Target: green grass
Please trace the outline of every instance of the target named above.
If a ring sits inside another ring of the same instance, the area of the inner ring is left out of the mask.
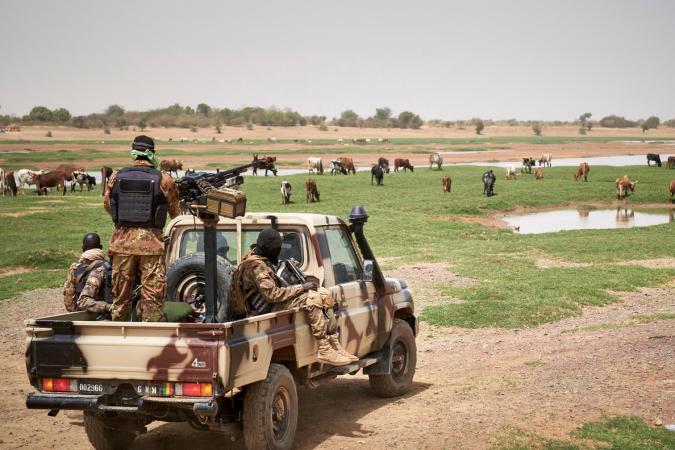
[[[537,367],[542,365],[545,364],[542,360],[536,359],[534,360],[526,361],[524,364],[529,367]]]
[[[451,220],[459,216],[480,216],[491,210],[507,210],[518,205],[542,206],[614,200],[614,178],[625,173],[641,182],[626,204],[664,202],[670,173],[666,170],[643,167],[592,167],[590,182],[573,182],[570,167],[546,169],[546,179],[540,182],[527,175],[516,181],[504,181],[501,169],[497,171],[496,196],[488,198],[482,195],[481,175],[485,168],[453,165],[439,172],[420,169],[412,173],[386,174],[383,186],[371,186],[369,173],[347,176],[314,175],[321,193],[321,203],[305,204],[302,186],[307,174],[284,177],[247,177],[244,185],[250,211],[312,212],[346,217],[353,204],[364,204],[370,216],[365,231],[377,257],[398,257],[384,267],[422,261],[451,263],[457,275],[476,279],[478,283],[462,286],[447,285],[438,287],[444,295],[459,297],[465,302],[428,307],[421,317],[434,325],[472,327],[516,327],[531,326],[579,314],[583,305],[603,305],[617,300],[606,289],[631,291],[643,286],[659,286],[675,277],[675,270],[607,264],[627,259],[672,258],[675,245],[674,224],[632,229],[571,231],[540,235],[522,235],[503,230]],[[78,254],[81,237],[85,232],[96,231],[107,241],[112,231],[112,223],[102,207],[100,198],[94,191],[90,193],[42,198],[31,195],[16,198],[0,197],[0,214],[33,209],[39,213],[15,218],[0,215],[0,230],[4,240],[0,252],[0,269],[23,266],[36,270],[55,269],[62,271],[42,277],[25,274],[0,277],[0,297],[7,298],[22,290],[59,286],[68,266]],[[594,263],[588,267],[538,269],[534,262],[540,258]],[[280,205],[279,183],[288,179],[296,188],[290,205]],[[447,174],[453,178],[453,193],[442,194],[440,177]],[[51,203],[62,199],[66,203]]]

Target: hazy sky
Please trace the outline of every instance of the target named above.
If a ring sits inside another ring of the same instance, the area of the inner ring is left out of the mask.
[[[0,114],[26,114],[34,105],[63,106],[75,114],[99,112],[115,102],[131,110],[164,106],[177,102],[194,106],[201,101],[217,107],[268,106],[290,107],[304,114],[338,115],[341,110],[353,109],[361,115],[373,115],[375,107],[390,106],[396,113],[408,108],[426,118],[571,119],[588,110],[597,118],[613,113],[635,119],[654,114],[664,119],[675,118],[675,1],[557,1],[425,1],[293,1],[187,1],[3,0],[0,33]]]

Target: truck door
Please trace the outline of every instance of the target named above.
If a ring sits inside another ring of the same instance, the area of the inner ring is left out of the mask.
[[[355,250],[350,234],[345,226],[339,225],[317,230],[325,272],[325,285],[332,293],[339,306],[338,324],[341,344],[351,353],[361,357],[371,352],[377,338],[378,328],[378,319],[375,288],[372,282],[367,282],[362,280],[363,269],[361,260]]]

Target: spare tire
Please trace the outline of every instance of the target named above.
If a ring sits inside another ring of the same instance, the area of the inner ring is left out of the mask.
[[[167,301],[180,301],[191,304],[195,311],[205,311],[205,258],[203,254],[189,254],[178,259],[171,264],[167,271]],[[232,319],[228,303],[228,294],[234,268],[226,259],[217,256],[217,274],[218,284],[217,291],[216,320],[221,323]]]

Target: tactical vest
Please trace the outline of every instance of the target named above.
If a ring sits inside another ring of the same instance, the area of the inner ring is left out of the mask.
[[[167,213],[166,199],[160,188],[161,172],[153,168],[147,167],[131,167],[122,169],[117,172],[116,182],[111,191],[110,202],[113,222],[118,225],[126,227],[155,228],[162,229],[166,223]]]
[[[268,302],[259,294],[255,288],[251,288],[245,289],[243,281],[243,271],[247,269],[253,262],[263,262],[267,267],[267,261],[258,255],[251,255],[242,261],[235,270],[230,287],[228,298],[231,311],[235,320],[243,318],[247,316],[254,316],[264,314],[271,312],[273,305]],[[270,269],[271,275],[277,286],[281,285],[280,284],[273,270]]]
[[[77,282],[74,291],[73,300],[77,302],[85,286],[88,279],[92,272],[102,266],[103,266],[105,274],[96,296],[94,300],[103,300],[110,304],[113,301],[111,292],[112,282],[111,278],[112,274],[112,266],[108,261],[98,260],[93,265],[81,263],[79,265],[75,270],[75,275]]]

